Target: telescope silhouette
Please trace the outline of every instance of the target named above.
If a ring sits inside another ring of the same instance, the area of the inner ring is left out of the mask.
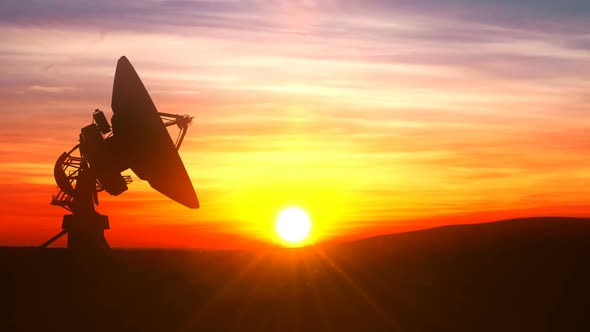
[[[113,113],[110,124],[101,110],[94,110],[92,123],[82,128],[79,137],[79,143],[69,151],[62,154],[55,163],[54,176],[59,189],[58,193],[52,197],[51,204],[62,207],[71,212],[63,216],[62,231],[41,245],[45,248],[62,236],[68,235],[67,247],[76,250],[91,250],[110,249],[103,231],[110,228],[108,216],[99,214],[94,207],[98,204],[98,192],[105,191],[111,195],[116,196],[128,190],[128,186],[132,181],[130,176],[121,173],[130,168],[140,179],[148,181],[151,187],[173,200],[187,207],[195,209],[199,207],[199,202],[188,174],[178,152],[193,117],[188,115],[181,115],[158,112],[144,85],[128,59],[124,56],[118,60],[115,74],[111,106]],[[176,125],[180,130],[174,143],[168,132],[167,127]]]

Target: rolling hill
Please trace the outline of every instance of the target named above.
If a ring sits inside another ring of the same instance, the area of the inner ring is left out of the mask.
[[[106,254],[73,254],[64,249],[0,248],[0,291],[3,310],[0,319],[3,331],[47,330],[158,331],[498,331],[543,331],[588,330],[590,326],[590,219],[548,217],[510,220],[491,223],[448,226],[412,232],[386,235],[344,243],[296,249],[267,249],[255,251],[116,250]]]

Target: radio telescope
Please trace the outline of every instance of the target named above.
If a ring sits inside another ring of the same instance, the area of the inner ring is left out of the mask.
[[[67,248],[79,250],[108,249],[109,245],[104,236],[104,230],[110,228],[108,216],[99,214],[94,208],[98,203],[98,192],[105,191],[111,195],[116,196],[126,191],[132,181],[130,176],[120,174],[130,168],[140,179],[148,181],[151,187],[173,200],[189,208],[197,209],[200,205],[190,179],[178,152],[193,117],[188,115],[180,115],[158,112],[146,89],[128,59],[123,56],[118,60],[114,81],[111,107],[113,112],[110,125],[102,110],[94,110],[92,123],[82,128],[79,137],[79,143],[58,158],[54,168],[54,176],[59,189],[58,193],[52,197],[51,205],[61,206],[72,213],[63,216],[62,231],[41,246],[46,247],[62,236],[68,234]],[[168,126],[177,126],[180,130],[174,143],[167,130]]]

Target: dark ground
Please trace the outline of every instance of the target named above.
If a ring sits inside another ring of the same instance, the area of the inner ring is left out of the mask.
[[[423,231],[383,236],[345,244],[299,249],[280,249],[245,252],[208,252],[161,250],[114,250],[108,255],[74,255],[63,249],[0,248],[0,331],[367,331],[590,331],[590,219],[536,218],[475,225],[451,226]]]

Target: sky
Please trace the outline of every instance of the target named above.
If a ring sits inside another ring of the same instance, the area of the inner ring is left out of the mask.
[[[234,248],[277,241],[273,228],[277,214],[286,207],[297,206],[308,212],[313,224],[311,242],[323,242],[451,224],[540,215],[590,216],[590,116],[590,2],[580,1],[357,0],[299,1],[58,1],[4,0],[0,6],[0,245],[38,245],[59,231],[64,210],[48,204],[57,191],[52,171],[56,158],[76,144],[80,128],[92,122],[91,113],[97,107],[111,117],[110,101],[115,66],[120,55],[128,56],[160,111],[196,116],[180,151],[202,206],[192,211],[166,198],[135,177],[128,191],[114,198],[102,192],[97,210],[110,216],[109,242],[114,246],[216,248]]]

